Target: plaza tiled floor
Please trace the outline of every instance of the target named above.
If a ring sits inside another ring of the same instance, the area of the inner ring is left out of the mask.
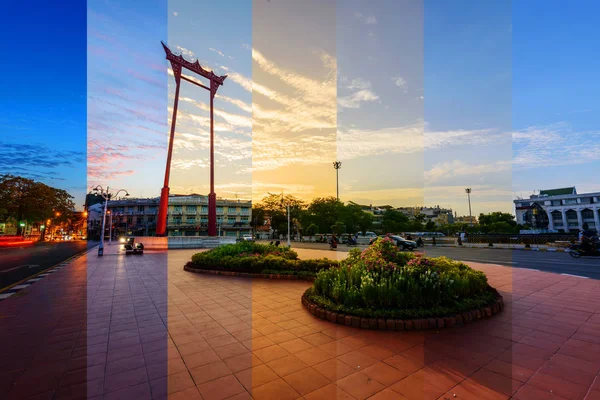
[[[98,259],[93,252],[0,304],[0,398],[14,399],[93,399],[362,399],[600,399],[600,281],[491,265],[471,264],[487,273],[490,281],[504,295],[506,308],[500,315],[459,328],[422,332],[387,332],[352,329],[316,319],[301,307],[300,296],[310,283],[297,281],[257,280],[194,274],[181,269],[194,251],[175,251],[128,257],[108,254]],[[325,256],[333,258],[343,254],[315,250],[301,253],[302,257]]]

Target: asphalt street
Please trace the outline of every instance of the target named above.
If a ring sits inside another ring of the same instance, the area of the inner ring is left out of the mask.
[[[0,271],[1,271],[25,265],[39,265],[44,268],[48,268],[65,260],[98,243],[95,242],[76,241],[72,242],[53,242],[37,243],[33,245],[15,248],[4,248],[0,249]]]
[[[444,256],[457,260],[509,266],[517,268],[524,268],[569,275],[600,279],[600,257],[582,257],[578,259],[572,258],[568,253],[558,252],[532,251],[501,249],[474,248],[440,247],[426,246],[423,251],[422,247],[419,251],[433,257]],[[328,249],[328,244],[304,243],[292,243],[292,248]],[[338,251],[348,251],[352,249],[344,245],[338,245]],[[358,248],[365,248],[363,245]],[[286,245],[285,241],[281,244]]]

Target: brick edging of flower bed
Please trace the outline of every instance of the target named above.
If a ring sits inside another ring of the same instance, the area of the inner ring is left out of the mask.
[[[184,270],[190,272],[204,274],[226,276],[240,277],[247,278],[270,279],[293,280],[314,281],[315,277],[284,274],[271,274],[249,273],[238,272],[217,270],[205,269],[197,269],[186,266],[184,266]]]
[[[310,313],[319,318],[331,322],[356,328],[381,330],[396,331],[402,331],[434,329],[450,328],[456,326],[464,325],[476,320],[490,317],[502,311],[504,305],[502,296],[496,291],[497,298],[493,305],[479,309],[464,312],[447,317],[441,318],[430,318],[403,320],[398,319],[366,318],[348,315],[325,310],[314,303],[307,298],[306,293],[302,295],[302,304]]]

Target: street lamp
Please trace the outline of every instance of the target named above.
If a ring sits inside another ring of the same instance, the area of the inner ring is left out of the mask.
[[[472,191],[472,189],[470,188],[466,188],[465,191],[466,192],[468,197],[469,211],[469,222],[471,226],[472,224],[472,219],[471,206],[470,195]]]
[[[290,223],[290,209],[289,202],[286,202],[287,214],[287,244],[288,248],[291,248]],[[282,191],[281,198],[281,204],[283,207],[284,201],[284,196]]]
[[[336,187],[337,199],[339,202],[339,169],[341,168],[342,162],[340,161],[336,161],[332,163],[336,171]]]
[[[108,210],[107,213],[109,216],[109,245],[113,244],[112,243],[112,227],[113,225],[112,214],[110,210]]]
[[[126,190],[122,189],[119,190],[114,194],[110,192],[110,188],[107,186],[105,190],[102,186],[99,185],[92,189],[95,194],[100,195],[105,200],[103,216],[102,221],[101,240],[98,251],[98,256],[103,256],[104,244],[104,236],[108,201],[113,197],[115,197],[121,192],[125,192],[126,197],[130,195]]]

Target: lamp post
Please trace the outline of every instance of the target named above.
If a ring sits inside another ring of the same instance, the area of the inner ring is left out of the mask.
[[[341,168],[342,162],[340,161],[336,161],[334,162],[333,163],[334,168],[336,171],[336,189],[337,199],[339,202],[339,169]]]
[[[113,244],[112,243],[112,227],[113,225],[112,214],[110,210],[107,211],[107,212],[109,216],[109,245]]]
[[[473,225],[472,219],[471,206],[470,195],[472,191],[472,189],[470,188],[466,188],[465,191],[466,192],[468,197],[469,211],[469,221],[470,225]]]
[[[105,190],[102,186],[99,185],[92,189],[93,194],[99,195],[105,200],[102,221],[101,235],[100,238],[101,239],[98,251],[98,256],[103,256],[105,227],[107,211],[107,206],[108,202],[112,197],[116,197],[120,192],[125,192],[126,197],[130,195],[126,190],[122,189],[119,190],[114,194],[110,192],[110,188],[107,186]]]

